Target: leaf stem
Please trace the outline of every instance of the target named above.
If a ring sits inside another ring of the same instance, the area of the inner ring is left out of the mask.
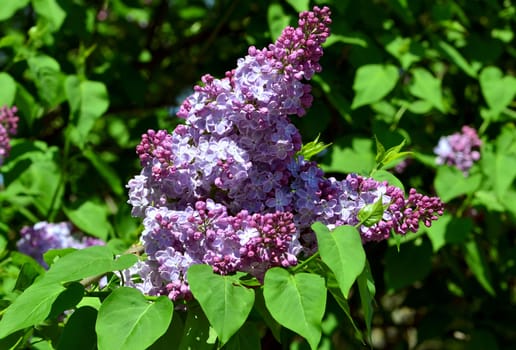
[[[299,271],[309,264],[312,261],[319,257],[320,255],[319,251],[316,252],[305,260],[303,261],[299,264],[294,267],[291,271],[295,273]]]

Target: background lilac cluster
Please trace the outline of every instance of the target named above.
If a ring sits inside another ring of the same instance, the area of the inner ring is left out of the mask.
[[[441,137],[437,145],[434,149],[434,152],[437,156],[436,163],[439,165],[449,165],[454,166],[460,170],[466,175],[468,175],[470,169],[476,161],[480,160],[480,153],[479,151],[482,143],[475,129],[466,125],[462,127],[461,132],[457,132],[451,135]]]
[[[305,81],[321,70],[322,44],[329,35],[330,9],[314,7],[313,11],[300,13],[297,28],[287,27],[276,42],[263,49],[249,48],[247,56],[238,60],[237,67],[220,80],[206,74],[201,80],[203,84],[194,88],[194,93],[183,102],[177,115],[186,121],[170,133],[166,130],[148,131],[136,149],[142,165],[142,172],[129,181],[129,203],[133,206],[132,214],[143,219],[144,229],[141,239],[148,258],[130,270],[128,274],[138,276],[137,281],[128,277],[128,283],[151,295],[167,295],[174,300],[190,298],[189,290],[185,275],[189,266],[198,263],[209,263],[217,273],[225,274],[240,271],[248,272],[260,280],[268,268],[275,266],[289,267],[297,264],[297,256],[309,256],[317,248],[309,225],[318,220],[332,227],[348,224],[360,226],[363,242],[385,240],[392,230],[400,234],[417,230],[420,221],[428,225],[442,213],[442,203],[438,198],[424,196],[411,189],[407,199],[401,190],[384,183],[352,174],[342,181],[326,177],[318,165],[299,156],[302,144],[300,133],[290,121],[289,115],[303,116],[312,103],[311,88]],[[361,208],[381,200],[385,209],[381,221],[362,226],[358,216]]]
[[[43,259],[43,254],[51,249],[75,248],[80,249],[95,245],[104,245],[105,243],[101,240],[93,237],[87,236],[79,232],[75,231],[72,224],[68,222],[50,223],[44,221],[36,223],[34,226],[26,226],[21,229],[20,234],[20,238],[17,243],[17,247],[19,251],[34,258],[45,268],[49,267]]]

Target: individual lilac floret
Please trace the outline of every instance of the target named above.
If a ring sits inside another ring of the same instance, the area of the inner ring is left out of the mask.
[[[193,264],[210,264],[215,272],[223,275],[240,271],[248,272],[258,278],[263,278],[266,270],[275,266],[289,267],[297,264],[296,255],[300,248],[292,214],[280,213],[250,215],[247,211],[243,211],[234,216],[229,216],[226,207],[209,199],[196,202],[194,207],[189,207],[180,211],[163,208],[151,208],[147,210],[142,237],[148,259],[126,274],[138,273],[141,282],[128,280],[128,285],[135,287],[150,295],[167,295],[171,300],[189,299],[191,295],[186,278],[187,269]]]
[[[20,238],[17,243],[17,247],[20,252],[32,257],[40,263],[43,267],[48,268],[48,266],[43,259],[43,254],[51,249],[56,249],[71,248],[82,249],[90,246],[99,245],[105,245],[103,241],[97,238],[86,236],[79,232],[74,232],[72,224],[68,222],[54,223],[43,222],[35,223],[35,226],[26,226],[21,229],[20,234]]]
[[[16,106],[10,107],[4,106],[0,108],[0,166],[2,165],[4,160],[9,154],[11,148],[10,143],[10,137],[16,134],[18,125],[19,118],[16,114],[18,110]]]
[[[461,131],[448,136],[441,137],[436,148],[434,148],[434,152],[437,156],[436,161],[437,165],[449,165],[454,166],[463,172],[466,177],[474,163],[480,159],[480,154],[479,150],[482,144],[482,143],[475,129],[468,126],[463,126]]]

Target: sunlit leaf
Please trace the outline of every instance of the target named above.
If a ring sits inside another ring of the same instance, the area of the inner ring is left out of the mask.
[[[74,143],[83,148],[86,142],[86,138],[93,127],[95,122],[101,115],[105,113],[109,105],[108,93],[105,85],[101,82],[85,80],[81,81],[77,76],[70,76],[66,78],[65,86],[65,90],[71,111],[71,116],[70,137]]]
[[[473,78],[477,78],[477,71],[478,69],[468,62],[458,50],[448,43],[442,40],[437,41],[437,45],[448,58],[460,68],[469,76]]]
[[[4,72],[0,72],[0,107],[7,106],[9,107],[12,106],[16,93],[16,83],[14,79],[8,74]]]
[[[468,176],[463,175],[461,171],[453,167],[447,166],[443,166],[438,168],[434,183],[437,192],[439,196],[444,202],[448,202],[452,199],[465,194],[473,194],[481,184],[482,178],[481,174],[471,174]]]
[[[302,273],[292,274],[286,270],[281,268],[273,268],[268,270],[265,276],[264,287],[264,295],[266,306],[275,320],[285,327],[292,330],[305,338],[308,342],[313,350],[316,349],[321,337],[321,324],[326,304],[326,290],[324,280],[321,276],[314,274]]]
[[[273,3],[269,5],[267,13],[267,18],[270,32],[272,40],[275,41],[281,34],[284,28],[290,24],[290,17],[284,11],[281,5],[277,3]]]
[[[482,93],[488,105],[495,113],[499,113],[509,105],[516,98],[516,78],[508,75],[504,76],[501,70],[496,67],[491,66],[483,69],[480,73],[479,80]]]
[[[197,299],[208,319],[215,330],[222,344],[226,343],[240,328],[246,320],[251,310],[254,303],[254,291],[238,284],[238,280],[234,275],[222,276],[214,273],[212,267],[208,265],[192,265],[188,270],[187,276],[189,285],[195,298]],[[210,288],[206,288],[208,284]]]
[[[161,335],[165,333],[172,319],[173,311],[173,304],[166,296],[162,296],[152,302],[145,299],[141,292],[136,289],[127,287],[121,287],[112,292],[102,304],[98,312],[98,316],[95,328],[98,338],[98,344],[99,350],[136,350],[145,349],[157,340]]]
[[[362,244],[361,237],[357,229],[351,226],[339,226],[330,232],[326,226],[318,222],[312,224],[312,228],[316,234],[320,254],[323,261],[333,272],[343,294],[347,298],[352,285],[363,270],[365,265],[365,253]]]
[[[107,218],[108,211],[105,205],[89,201],[87,201],[75,208],[65,208],[65,212],[69,219],[83,232],[102,239],[106,240],[109,232],[111,231],[111,226]]]
[[[353,85],[353,89],[356,94],[350,108],[355,109],[361,106],[373,103],[378,101],[387,95],[395,86],[398,80],[398,69],[392,65],[384,65],[373,64],[362,66],[357,70]]]
[[[409,90],[411,94],[417,97],[427,101],[440,111],[443,112],[445,111],[443,101],[441,85],[441,81],[433,76],[430,72],[422,68],[417,68],[412,71],[414,82],[410,85]]]
[[[66,17],[66,12],[64,11],[56,0],[31,0],[33,6],[35,11],[40,17],[45,19],[50,26],[51,30],[55,31],[59,30],[63,23]]]

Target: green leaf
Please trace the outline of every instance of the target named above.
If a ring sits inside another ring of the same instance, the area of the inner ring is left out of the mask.
[[[86,81],[81,81],[75,76],[68,76],[65,82],[65,88],[66,96],[70,106],[71,112],[71,117],[70,136],[72,141],[82,149],[85,145],[87,137],[94,125],[96,120],[106,112],[109,106],[109,102],[108,93],[105,85],[101,82],[84,80]]]
[[[4,72],[0,72],[0,108],[4,106],[8,106],[8,107],[12,106],[15,98],[17,85],[15,81],[9,74]]]
[[[371,341],[371,337],[373,314],[373,307],[374,297],[376,293],[376,289],[371,271],[368,263],[366,263],[364,269],[357,279],[357,283],[362,307],[364,314],[365,324],[366,322],[367,336],[368,340]]]
[[[95,324],[97,316],[97,310],[89,306],[85,306],[76,309],[67,321],[64,328],[57,347],[57,350],[67,350],[71,349],[78,350],[91,350],[96,349],[97,341],[97,336],[95,332]]]
[[[326,144],[323,142],[319,142],[319,136],[321,135],[318,135],[315,140],[302,145],[302,147],[298,154],[302,155],[305,159],[309,160],[314,156],[318,154],[326,149],[332,145],[330,144]]]
[[[372,139],[353,137],[351,147],[346,147],[341,144],[341,140],[337,139],[333,146],[331,147],[327,157],[331,157],[329,164],[321,164],[322,169],[326,172],[353,173],[367,174],[375,167],[375,156],[372,150]]]
[[[457,168],[449,166],[442,166],[437,169],[437,173],[434,182],[437,193],[444,203],[448,202],[454,198],[464,195],[473,194],[480,186],[482,179],[482,174],[471,174],[467,177]]]
[[[240,328],[246,320],[254,304],[254,291],[243,286],[239,285],[239,281],[237,277],[233,276],[223,276],[214,273],[211,266],[199,264],[200,265],[193,265],[188,269],[187,276],[189,285],[194,296],[198,301],[220,340],[221,344],[225,344]],[[210,288],[206,288],[208,284]]]
[[[335,275],[336,279],[343,294],[347,298],[352,285],[363,270],[365,265],[366,258],[360,235],[356,228],[349,226],[340,226],[331,231],[322,223],[316,222],[311,226],[316,235],[320,254],[323,261]]]
[[[85,248],[66,255],[57,260],[51,267],[44,277],[41,283],[45,283],[56,282],[60,283],[81,280],[79,279],[103,274],[107,272],[122,270],[130,267],[137,261],[137,257],[131,254],[124,255],[115,260],[111,249],[105,246],[94,246]]]
[[[323,47],[328,47],[336,43],[340,43],[359,46],[363,48],[367,48],[368,44],[367,40],[363,39],[360,34],[354,35],[345,35],[332,33],[323,45]]]
[[[384,168],[390,163],[398,159],[406,156],[411,154],[411,152],[400,152],[404,146],[406,142],[405,138],[400,144],[392,147],[385,151],[381,145],[382,149],[383,152],[377,154],[376,161],[380,168]],[[377,150],[379,142],[377,138]]]
[[[42,216],[46,216],[51,208],[53,203],[56,208],[60,205],[62,191],[60,174],[61,170],[57,163],[57,155],[58,151],[57,147],[47,147],[47,145],[41,142],[22,142],[19,148],[25,148],[34,147],[34,149],[26,149],[28,154],[23,154],[18,158],[14,157],[18,151],[14,145],[11,155],[15,161],[11,163],[12,167],[3,167],[6,181],[9,185],[6,189],[7,198],[23,197],[33,204]]]
[[[490,295],[495,296],[496,294],[492,286],[490,269],[485,258],[483,254],[479,248],[475,240],[472,240],[464,244],[465,258],[466,262],[476,278],[481,285]]]
[[[422,240],[418,240],[403,244],[399,250],[394,246],[390,246],[387,251],[385,258],[385,268],[384,277],[387,289],[390,292],[395,291],[404,287],[412,285],[414,282],[423,280],[431,270],[432,264],[432,248],[430,243],[426,240]]]
[[[504,212],[506,208],[504,206],[501,201],[493,191],[479,190],[474,192],[474,199],[472,203],[473,206],[480,205],[485,206],[486,210],[493,211]],[[508,193],[506,192],[504,196]]]
[[[166,332],[172,319],[173,311],[173,304],[166,296],[162,296],[151,302],[147,301],[143,295],[137,289],[126,287],[121,287],[112,292],[105,300],[99,310],[97,321],[95,328],[98,338],[98,344],[99,350],[115,350],[119,349],[128,350],[136,350],[145,349],[156,341],[160,336]]]
[[[309,9],[309,0],[286,0],[286,2],[292,6],[295,10],[297,12],[301,12],[310,10]]]
[[[21,9],[26,6],[29,2],[29,0],[2,0],[2,6],[0,6],[0,21],[2,21],[8,19],[14,15],[19,9]],[[1,83],[0,86],[2,86]]]
[[[432,109],[432,105],[429,101],[425,100],[417,100],[412,102],[411,102],[408,108],[409,111],[415,114],[424,114],[428,113]]]
[[[401,158],[404,158],[413,154],[412,152],[399,152],[399,148],[398,150],[393,150],[399,146],[396,146],[392,148],[388,150],[387,149],[386,155],[384,159],[384,164],[383,162],[382,168],[388,168],[393,166],[395,160],[397,160]],[[403,141],[403,145],[404,143],[406,141]]]
[[[385,156],[385,149],[383,145],[381,143],[379,139],[378,139],[375,134],[376,148],[376,157],[375,159],[377,164],[381,164],[382,163]]]
[[[405,191],[403,183],[394,175],[388,171],[384,170],[380,169],[382,170],[377,170],[372,173],[371,177],[377,181],[381,182],[386,181],[389,185],[397,187]]]
[[[43,259],[45,263],[49,266],[51,266],[54,262],[55,261],[61,257],[71,253],[77,250],[76,248],[63,248],[61,249],[51,249],[43,253]]]
[[[64,99],[63,87],[64,77],[59,64],[54,58],[44,55],[37,55],[28,59],[27,61],[30,71],[38,92],[38,94],[42,101],[50,108],[52,108],[60,104]]]
[[[61,8],[56,0],[31,0],[35,11],[38,16],[45,19],[45,21],[50,25],[50,30],[54,32],[60,29],[66,17],[66,12]]]
[[[17,83],[16,93],[15,100],[14,104],[18,107],[20,119],[21,118],[31,127],[34,120],[42,116],[43,112],[43,107],[39,104],[28,90],[21,84]]]
[[[420,61],[424,53],[424,48],[418,43],[414,41],[410,38],[404,38],[397,36],[393,37],[391,41],[385,44],[385,50],[398,59],[401,64],[402,68],[406,70],[414,63]]]
[[[35,283],[28,288],[6,309],[5,313],[0,321],[0,339],[14,332],[40,323],[44,321],[50,313],[53,303],[57,298],[66,288],[59,284],[49,284]]]
[[[268,6],[267,18],[270,32],[272,40],[275,41],[281,34],[284,28],[289,25],[290,21],[290,16],[286,15],[281,5],[276,3],[273,3]]]
[[[462,55],[459,51],[449,44],[441,40],[437,41],[437,47],[440,48],[445,55],[468,75],[473,78],[477,78],[477,68],[470,64]]]
[[[441,112],[445,112],[445,108],[443,104],[443,101],[441,85],[441,81],[433,76],[432,74],[425,69],[421,68],[417,68],[413,70],[412,69],[413,81],[409,88],[409,92],[413,95],[429,102],[436,108]]]
[[[325,309],[326,303],[326,291],[324,279],[320,276],[314,274],[302,273],[292,274],[286,270],[281,268],[272,268],[266,272],[264,283],[264,296],[266,305],[274,319],[287,328],[297,333],[306,339],[312,349],[316,349],[321,337],[321,324]]]
[[[103,240],[107,240],[108,234],[111,230],[111,226],[107,218],[108,213],[105,205],[92,202],[93,201],[87,201],[75,208],[63,208],[67,216],[80,230]]]
[[[361,225],[368,227],[370,227],[382,220],[383,215],[385,209],[383,203],[383,195],[377,201],[371,204],[366,205],[360,209],[357,215]]]
[[[432,244],[434,253],[447,244],[459,243],[462,244],[470,233],[473,227],[473,223],[470,218],[457,218],[445,213],[441,218],[433,223],[431,227],[425,228]]]
[[[368,64],[360,67],[357,71],[353,85],[353,89],[356,93],[350,108],[355,109],[361,106],[377,102],[387,95],[395,86],[399,78],[398,69],[393,65]]]
[[[504,76],[501,70],[496,67],[491,66],[483,69],[480,73],[479,80],[482,93],[490,109],[494,111],[494,113],[498,114],[504,110],[511,102],[513,102],[516,96],[516,78],[511,76]]]
[[[491,175],[494,176],[494,189],[496,194],[498,198],[502,198],[511,186],[513,182],[516,177],[516,155],[512,154],[505,154],[500,152],[496,154],[495,163],[495,168]]]

